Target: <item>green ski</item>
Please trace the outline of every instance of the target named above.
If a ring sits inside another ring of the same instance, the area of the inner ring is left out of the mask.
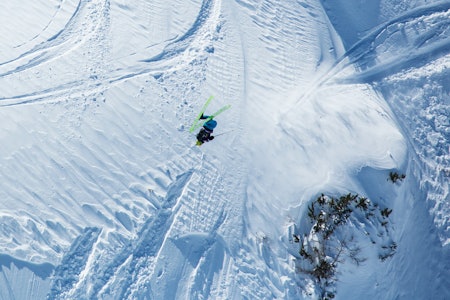
[[[218,110],[218,111],[211,115],[202,122],[198,123],[199,118],[200,120],[201,114],[198,118],[193,126],[191,127],[190,132],[192,132],[202,126],[207,122],[230,108],[231,108],[231,105],[225,105],[225,106]]]
[[[212,100],[213,98],[213,96],[210,96],[205,103],[202,108],[200,112],[194,121],[194,122],[190,128],[189,131],[191,134],[196,128],[200,127],[201,125],[199,127],[198,123],[199,120],[205,111]]]

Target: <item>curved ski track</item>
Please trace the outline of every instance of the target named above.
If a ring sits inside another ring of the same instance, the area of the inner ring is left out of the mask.
[[[450,53],[450,3],[444,2],[422,7],[414,10],[402,16],[388,22],[379,27],[345,53],[349,60],[348,64],[357,65],[359,74],[352,76],[343,82],[351,83],[374,82],[400,72],[406,69],[417,68],[425,65],[429,62],[433,61]],[[388,58],[382,57],[385,52],[389,53]]]
[[[58,33],[24,53],[19,54],[16,59],[3,63],[0,67],[0,82],[6,84],[13,78],[27,76],[31,78],[38,77],[32,80],[40,83],[31,91],[11,96],[0,96],[0,106],[10,106],[43,102],[57,102],[74,97],[78,98],[91,96],[107,89],[101,86],[101,80],[105,75],[108,67],[107,54],[109,20],[110,6],[109,0],[98,0],[94,1],[80,0],[74,10],[70,19]],[[77,55],[78,51],[85,51],[80,54],[87,58],[84,63],[86,66],[84,70],[78,70],[76,77],[82,78],[72,78],[64,83],[67,71],[72,72],[80,67],[65,63],[67,68],[52,70],[53,63],[66,58],[73,60],[72,55]],[[46,81],[47,78],[57,77],[57,81]]]
[[[70,19],[60,31],[46,41],[37,45],[27,52],[20,54],[17,58],[0,64],[0,77],[7,76],[16,73],[22,72],[45,63],[51,60],[57,59],[77,47],[79,43],[83,43],[100,29],[105,30],[99,26],[107,13],[109,5],[109,0],[94,1],[80,0]]]
[[[80,0],[68,23],[54,36],[30,50],[19,55],[16,59],[0,64],[0,83],[7,78],[20,75],[41,66],[49,64],[66,56],[70,53],[76,52],[80,45],[87,45],[88,49],[84,55],[91,61],[83,72],[85,76],[78,78],[72,78],[67,82],[60,82],[56,85],[52,85],[45,88],[11,96],[0,96],[0,106],[11,106],[47,102],[53,103],[63,101],[69,98],[88,98],[102,93],[113,85],[117,84],[135,77],[146,75],[160,76],[162,72],[174,71],[183,65],[190,63],[193,59],[197,60],[203,56],[205,60],[209,51],[213,51],[213,43],[220,29],[218,25],[220,1],[208,0],[203,0],[198,14],[192,25],[181,37],[166,41],[166,45],[161,53],[150,58],[138,61],[133,65],[128,65],[125,69],[119,68],[114,68],[114,62],[110,61],[107,46],[111,37],[108,36],[110,23],[110,0],[98,0],[92,1]],[[147,51],[153,46],[149,46],[139,51]],[[96,68],[101,68],[103,72],[96,72]],[[52,75],[54,76],[61,77],[57,73]],[[195,53],[195,59],[190,53]],[[91,67],[92,63],[96,67]]]
[[[22,63],[21,60],[27,60],[32,61],[34,56],[39,56],[48,50],[52,50],[52,52],[59,52],[62,54],[67,51],[61,51],[58,47],[65,43],[71,43],[73,48],[74,42],[69,40],[74,37],[71,31],[77,31],[79,25],[76,25],[82,17],[81,16],[81,12],[86,4],[87,1],[80,1],[76,6],[69,20],[64,27],[45,41],[36,45],[30,50],[20,54],[14,59],[0,63],[1,71],[0,76],[5,76],[12,73],[28,69],[32,64]],[[33,37],[28,41],[22,43],[22,44],[15,47],[16,49],[26,44],[32,43],[35,40],[40,36],[43,36],[58,13],[62,9],[61,5],[58,10],[54,14],[52,18],[39,34]],[[80,29],[80,36],[83,32],[83,28]],[[46,59],[42,59],[40,63],[47,61]],[[20,66],[15,66],[16,64]],[[66,3],[61,4],[65,5]],[[55,48],[57,49],[50,49]]]
[[[415,9],[383,24],[374,29],[337,59],[331,68],[320,77],[302,94],[294,105],[295,106],[307,98],[323,85],[369,83],[376,82],[410,68],[423,66],[429,62],[444,56],[450,52],[450,2],[439,2]],[[386,59],[382,56],[384,51],[389,51],[390,55]],[[351,75],[340,75],[345,74],[348,69],[352,70]],[[397,55],[392,56],[391,50]],[[433,34],[439,32],[438,37]]]

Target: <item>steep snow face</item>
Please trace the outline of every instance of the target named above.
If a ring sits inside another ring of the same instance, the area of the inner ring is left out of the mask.
[[[366,32],[358,31],[362,36],[356,43],[345,28],[361,28],[359,17],[372,16],[372,12],[363,7],[357,9],[358,18],[343,18],[341,13],[342,5],[325,1],[327,12],[342,38],[349,44],[348,59],[357,66],[356,74],[343,76],[342,82],[351,83],[357,82],[371,84],[383,97],[392,110],[407,141],[410,154],[403,170],[409,178],[399,192],[393,205],[397,227],[396,234],[399,244],[398,252],[391,261],[387,271],[372,272],[373,281],[391,282],[391,286],[385,292],[388,298],[445,298],[449,294],[448,263],[450,255],[449,242],[449,187],[448,182],[449,146],[449,128],[448,115],[450,111],[449,103],[448,77],[450,42],[448,35],[450,28],[449,16],[450,4],[443,2],[431,2],[403,3],[394,1],[390,4],[382,4],[382,14],[372,29]],[[368,295],[372,289],[370,285],[359,285],[364,287],[361,294]],[[412,270],[400,276],[394,271],[401,269]],[[355,289],[348,289],[348,295],[355,295]]]
[[[447,70],[449,62],[450,40],[448,36],[450,29],[449,12],[450,4],[443,2],[417,1],[413,4],[394,1],[390,5],[382,4],[384,12],[373,25],[371,31],[361,31],[361,18],[373,16],[367,7],[351,8],[360,17],[344,18],[340,11],[347,9],[346,5],[323,1],[332,21],[342,37],[349,45],[348,55],[351,62],[358,66],[357,76],[349,76],[343,81],[367,83],[374,85],[382,94],[396,114],[400,124],[407,137],[411,139],[410,144],[421,162],[419,169],[424,169],[423,174],[415,174],[423,184],[431,184],[423,189],[428,194],[427,198],[433,206],[436,225],[444,231],[439,233],[443,245],[448,244],[448,213],[441,212],[450,210],[447,180],[448,174],[448,122],[447,117],[449,97]],[[353,41],[354,36],[344,28],[358,28],[358,34],[363,36],[357,42]],[[386,8],[393,9],[387,14]]]
[[[345,299],[355,295],[369,295],[375,299],[406,297],[420,289],[419,295],[446,296],[446,267],[437,260],[444,257],[435,236],[427,237],[434,227],[427,214],[423,197],[434,201],[435,222],[445,229],[448,220],[446,175],[448,154],[446,69],[447,57],[447,4],[437,3],[402,14],[420,3],[399,1],[372,1],[368,8],[360,2],[246,0],[52,1],[42,3],[35,1],[5,1],[0,17],[8,24],[0,29],[5,42],[0,45],[0,120],[2,127],[0,157],[0,267],[0,299],[53,299],[308,299],[317,296],[314,285],[296,272],[293,259],[298,256],[298,244],[292,243],[293,227],[305,223],[306,204],[319,193],[360,193],[387,204],[394,198],[393,211],[406,211],[396,216],[399,254],[385,264],[371,258],[361,270],[347,265],[337,292]],[[187,131],[202,104],[211,95],[215,95],[207,114],[229,103],[233,108],[217,118],[216,140],[196,148],[194,135]],[[387,173],[393,169],[407,172],[408,182],[398,187],[386,184]],[[433,281],[433,271],[424,271],[430,265],[437,268],[440,280]],[[445,245],[449,234],[442,229],[439,236]],[[420,249],[426,244],[432,255]],[[420,90],[417,83],[428,83]],[[423,100],[422,93],[433,96]]]

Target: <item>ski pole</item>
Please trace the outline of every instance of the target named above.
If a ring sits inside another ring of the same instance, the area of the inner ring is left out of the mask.
[[[231,130],[215,135],[213,136],[215,137],[220,136],[231,132],[236,130],[234,129],[232,130]]]

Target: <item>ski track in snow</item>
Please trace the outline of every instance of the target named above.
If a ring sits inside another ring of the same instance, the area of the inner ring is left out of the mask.
[[[43,102],[57,102],[72,96],[93,95],[101,93],[106,89],[102,84],[102,80],[105,75],[107,66],[107,49],[101,43],[109,44],[104,35],[108,33],[110,4],[108,0],[89,1],[78,1],[78,5],[73,7],[73,12],[70,18],[58,32],[35,46],[30,50],[19,55],[16,59],[2,63],[0,67],[0,83],[7,84],[16,78],[25,78],[26,85],[15,88],[14,94],[24,89],[23,93],[0,97],[0,106],[10,106]],[[81,48],[84,56],[90,56],[95,53],[96,57],[87,58],[88,62],[78,63],[74,57]],[[64,73],[77,73],[81,78],[61,83]],[[32,82],[35,77],[41,84],[35,87]],[[63,68],[57,65],[62,60],[67,60]],[[40,73],[47,73],[50,69],[50,74],[45,79]],[[59,85],[53,86],[56,78]],[[47,87],[42,88],[44,81]],[[32,89],[26,89],[28,85]]]
[[[0,77],[7,76],[16,73],[22,72],[45,63],[51,60],[57,59],[77,47],[78,43],[83,43],[85,39],[89,39],[94,34],[99,31],[99,25],[103,19],[102,13],[104,15],[109,4],[109,1],[91,1],[81,0],[74,9],[73,14],[61,30],[43,42],[38,44],[30,50],[21,54],[16,58],[12,60],[0,63]],[[92,22],[97,19],[99,23]],[[32,42],[33,39],[27,42]]]
[[[201,3],[198,14],[192,25],[181,37],[165,41],[165,45],[160,53],[151,58],[138,59],[132,65],[127,65],[126,69],[120,68],[115,69],[111,61],[111,54],[103,53],[103,61],[95,60],[99,68],[104,68],[101,72],[91,65],[87,65],[85,70],[81,72],[84,76],[78,80],[63,83],[57,86],[50,86],[44,89],[38,88],[30,92],[12,96],[0,97],[0,106],[9,106],[47,102],[53,103],[63,101],[69,97],[89,96],[93,97],[97,94],[101,94],[110,87],[136,77],[148,75],[160,76],[162,72],[182,67],[178,64],[192,63],[191,53],[195,54],[206,50],[206,54],[214,50],[211,44],[216,38],[217,30],[213,28],[216,23],[218,6],[221,2],[206,0]],[[76,52],[80,45],[93,44],[99,49],[104,46],[100,43],[109,43],[108,38],[103,35],[108,33],[111,20],[111,5],[109,0],[87,1],[82,0],[78,5],[69,21],[59,33],[25,53],[21,54],[17,59],[3,63],[0,67],[0,82],[4,79],[9,81],[9,77],[19,75],[27,70],[48,65],[62,57],[70,57],[71,52]],[[89,48],[85,55],[90,55],[94,50]],[[139,51],[148,52],[152,45]],[[133,52],[132,56],[140,56]]]
[[[194,39],[210,17],[214,2],[213,0],[203,0],[202,3],[199,14],[191,27],[180,37],[169,43],[164,49],[161,53],[151,58],[145,60],[143,61],[149,63],[154,62],[159,62],[167,60],[184,52]]]
[[[373,82],[413,67],[417,68],[446,55],[450,52],[450,40],[449,36],[450,26],[450,3],[439,3],[415,9],[403,15],[380,26],[360,41],[347,52],[345,58],[349,58],[349,64],[356,64],[358,67],[358,76],[353,76],[345,82]]]
[[[448,33],[450,24],[449,17],[450,4],[446,2],[439,2],[414,9],[398,17],[379,25],[364,36],[341,56],[336,58],[336,62],[310,85],[306,91],[302,91],[294,107],[310,96],[318,89],[325,85],[345,84],[372,83],[392,75],[399,73],[412,67],[419,67],[446,55],[450,50],[450,41]],[[355,66],[358,70],[355,75],[354,71]]]

